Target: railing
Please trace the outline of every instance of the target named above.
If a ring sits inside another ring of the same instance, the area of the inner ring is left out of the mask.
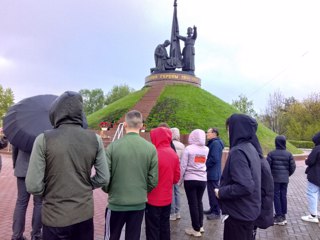
[[[121,122],[118,126],[113,138],[112,142],[122,137],[123,136],[123,132],[124,124],[122,123]]]

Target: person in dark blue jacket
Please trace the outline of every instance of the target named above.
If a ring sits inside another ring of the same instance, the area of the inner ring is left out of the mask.
[[[257,128],[257,124],[256,120],[245,114],[233,114],[227,120],[226,124],[228,128],[229,134],[230,151],[221,178],[220,188],[215,190],[216,195],[220,201],[220,206],[223,214],[228,216],[224,216],[224,240],[245,240],[252,239],[255,221],[259,217],[261,209],[261,157],[262,153],[260,145],[256,135]]]
[[[207,219],[209,220],[220,219],[220,208],[218,202],[218,200],[215,195],[214,189],[219,187],[219,185],[221,174],[221,162],[222,152],[224,147],[223,143],[219,137],[219,132],[217,128],[209,128],[206,134],[208,142],[206,147],[209,147],[209,151],[206,163],[207,171],[207,189],[210,209],[204,211],[204,214],[207,214]]]
[[[275,211],[274,224],[279,225],[285,225],[287,222],[286,218],[287,210],[287,190],[289,181],[289,177],[295,172],[296,166],[293,156],[290,152],[286,150],[286,140],[285,136],[280,135],[275,138],[275,143],[276,149],[268,153],[267,159],[270,165],[274,181],[274,203]]]
[[[317,132],[312,139],[315,145],[305,162],[307,166],[306,172],[308,181],[307,184],[307,192],[308,206],[310,214],[305,216],[302,216],[301,219],[308,222],[319,223],[318,216],[318,210],[317,212],[320,192],[320,132]]]

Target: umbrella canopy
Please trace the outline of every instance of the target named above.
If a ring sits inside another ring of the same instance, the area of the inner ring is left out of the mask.
[[[10,107],[3,120],[3,129],[4,133],[7,137],[11,144],[20,149],[26,152],[31,152],[36,137],[41,133],[45,131],[53,128],[50,122],[49,117],[49,112],[52,102],[58,97],[54,95],[39,95],[28,98],[22,100],[16,104]]]

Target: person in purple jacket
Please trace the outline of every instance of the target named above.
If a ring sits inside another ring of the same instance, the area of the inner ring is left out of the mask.
[[[185,229],[186,234],[197,237],[201,237],[204,231],[203,224],[203,208],[202,199],[206,186],[207,177],[206,168],[206,162],[209,150],[205,143],[206,138],[204,130],[196,129],[191,132],[188,139],[189,145],[185,149],[182,155],[181,162],[181,178],[180,182],[184,179],[184,183],[185,191],[187,196],[190,214],[191,216],[192,228]]]

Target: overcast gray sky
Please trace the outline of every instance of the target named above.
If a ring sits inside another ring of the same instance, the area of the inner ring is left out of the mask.
[[[124,1],[96,0],[92,1],[74,0],[39,1],[0,0],[0,84],[5,88],[9,87],[14,91],[16,101],[38,94],[60,94],[67,90],[73,90],[101,88],[106,94],[114,85],[127,84],[137,90],[143,87],[145,77],[149,75],[150,68],[155,66],[153,54],[155,47],[166,39],[170,39],[173,8],[173,0],[146,0]],[[287,97],[293,96],[300,100],[315,92],[319,92],[318,84],[320,76],[319,68],[320,44],[319,26],[320,18],[318,1],[304,0],[236,0],[232,1],[210,0],[178,0],[178,17],[181,35],[185,35],[187,27],[195,25],[199,28],[196,44],[196,75],[202,79],[202,88],[229,103],[243,93],[254,102],[256,110],[261,112],[265,107],[269,94],[279,90]]]

